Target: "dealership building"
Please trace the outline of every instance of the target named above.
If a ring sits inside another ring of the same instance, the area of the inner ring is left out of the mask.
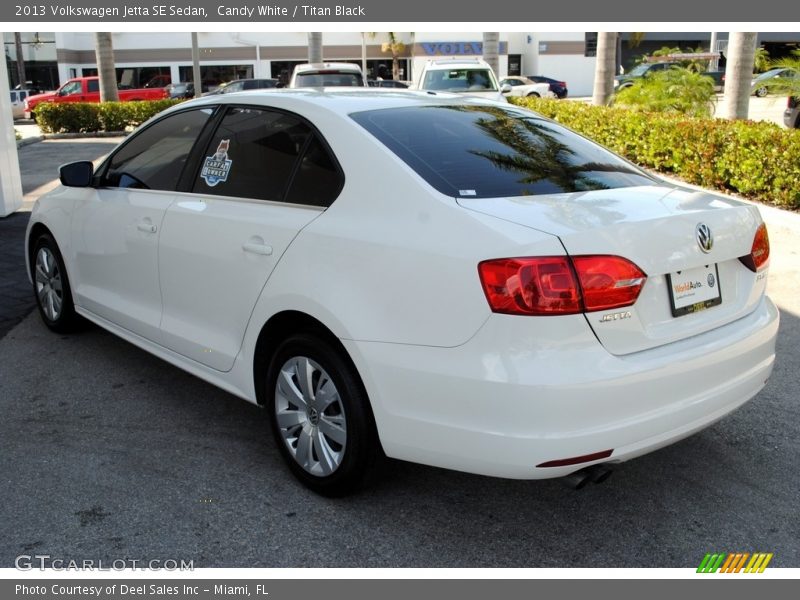
[[[307,61],[307,34],[300,32],[235,33],[209,32],[198,34],[202,81],[208,87],[233,79],[259,77],[287,79],[295,65]],[[572,96],[591,95],[594,74],[596,34],[577,32],[500,32],[500,77],[511,75],[541,75],[566,81]],[[4,46],[11,87],[17,85],[16,58],[19,46],[25,61],[26,79],[45,89],[52,89],[72,77],[94,75],[97,71],[94,47],[94,34],[90,32],[25,32],[17,44],[13,33],[4,33]],[[187,32],[120,32],[112,35],[120,87],[136,87],[191,80],[191,34]],[[426,60],[453,57],[480,57],[482,53],[481,32],[418,33],[395,32],[394,37],[403,44],[398,53],[401,80],[412,80]],[[324,60],[366,62],[368,77],[375,78],[383,65],[391,73],[392,55],[383,44],[389,40],[387,33],[324,32]],[[687,48],[708,48],[712,33],[661,32],[641,34],[622,33],[619,54],[621,65],[630,66],[638,58],[664,46]],[[774,57],[783,56],[800,46],[800,33],[759,33],[759,43]],[[726,47],[727,33],[719,33],[717,49]]]

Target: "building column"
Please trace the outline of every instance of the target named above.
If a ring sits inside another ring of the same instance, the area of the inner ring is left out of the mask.
[[[0,64],[0,217],[8,216],[22,206],[23,198],[17,149],[14,130],[6,61],[2,60]]]

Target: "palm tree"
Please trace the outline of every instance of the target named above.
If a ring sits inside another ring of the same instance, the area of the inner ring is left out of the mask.
[[[722,117],[729,119],[746,119],[748,114],[756,44],[757,33],[731,32],[728,46]]]
[[[308,33],[308,59],[309,63],[321,63],[323,60],[323,51],[322,32],[314,32],[312,33]]]
[[[755,52],[754,65],[754,72],[758,73],[762,73],[767,71],[772,67],[770,63],[769,53],[763,46],[757,48]]]
[[[499,78],[499,32],[485,32],[483,35],[483,58],[490,66],[497,77]]]
[[[597,105],[605,105],[609,103],[613,93],[613,85],[615,73],[616,57],[616,48],[617,32],[598,32],[594,86],[592,104]]]
[[[97,32],[95,35],[95,43],[96,61],[98,66],[98,70],[101,102],[114,101],[118,101],[119,99],[116,77],[114,54],[112,40],[112,34],[107,32]]]
[[[17,68],[18,82],[23,90],[26,86],[26,75],[21,35],[18,31],[14,33]]]
[[[387,31],[388,41],[381,44],[381,52],[390,52],[392,56],[392,78],[396,80],[400,79],[399,66],[399,56],[405,49],[405,44],[398,38],[396,33]]]

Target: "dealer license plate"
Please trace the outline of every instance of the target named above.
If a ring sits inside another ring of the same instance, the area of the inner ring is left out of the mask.
[[[717,264],[710,264],[705,266],[667,274],[672,315],[677,317],[696,312],[721,304],[722,300]]]

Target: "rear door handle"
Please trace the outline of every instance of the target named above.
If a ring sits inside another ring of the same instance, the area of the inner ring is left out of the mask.
[[[148,233],[156,233],[157,227],[152,222],[149,218],[145,218],[137,223],[137,230]]]
[[[271,246],[261,243],[248,242],[243,244],[242,247],[244,251],[256,254],[268,256],[272,254],[273,250]]]

